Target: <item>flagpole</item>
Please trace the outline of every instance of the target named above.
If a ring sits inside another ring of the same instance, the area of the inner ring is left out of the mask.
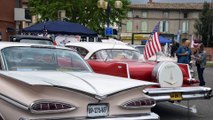
[[[155,61],[156,63],[157,61],[157,53],[155,53],[156,58]]]

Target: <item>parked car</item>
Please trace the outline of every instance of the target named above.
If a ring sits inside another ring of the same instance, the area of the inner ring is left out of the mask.
[[[13,42],[29,43],[38,44],[42,44],[53,45],[53,40],[49,39],[51,38],[39,36],[25,35],[14,35],[10,37],[10,41]]]
[[[0,119],[5,120],[60,120],[81,119],[112,120],[154,120],[159,119],[159,116],[154,113],[152,113],[150,109],[155,105],[155,100],[144,94],[142,91],[145,87],[152,85],[156,85],[156,83],[141,81],[137,81],[124,78],[98,74],[94,73],[84,60],[75,52],[68,48],[55,46],[32,44],[1,42],[0,47]]]
[[[158,61],[156,62],[164,61],[177,62],[177,58],[172,58],[168,56],[162,52],[157,52],[156,55],[153,56],[148,59],[148,60],[153,61]],[[134,48],[140,52],[140,55],[141,53],[143,57],[145,45],[129,45]]]
[[[157,62],[151,61],[145,62],[141,59],[141,55],[138,51],[133,48],[129,46],[124,45],[100,43],[69,43],[65,46],[77,50],[79,54],[81,54],[95,72],[98,73],[111,75],[130,78],[139,80],[159,83],[159,87],[145,88],[144,93],[151,96],[158,101],[177,101],[193,99],[209,99],[211,96],[211,88],[207,87],[198,87],[199,80],[192,78],[189,68],[188,64],[179,64],[172,62]]]

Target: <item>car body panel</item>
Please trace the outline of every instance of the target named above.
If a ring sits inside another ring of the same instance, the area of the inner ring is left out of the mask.
[[[41,71],[43,72],[0,72],[0,74],[10,78],[15,79],[28,84],[33,85],[55,86],[63,87],[72,89],[76,89],[76,90],[85,92],[86,93],[96,95],[103,96],[128,89],[143,86],[157,85],[158,84],[141,81],[127,80],[124,78],[115,77],[104,75],[91,73],[65,72],[45,72]],[[128,84],[126,84],[126,81],[128,81]],[[110,89],[108,89],[108,86],[110,86]],[[111,82],[113,79],[113,83]]]
[[[98,119],[110,120],[113,119],[117,120],[121,118],[130,120],[139,119],[158,120],[159,116],[151,112],[151,108],[155,105],[154,99],[151,98],[143,93],[144,88],[151,85],[157,85],[156,83],[146,82],[129,79],[98,74],[94,73],[84,60],[76,53],[68,48],[54,46],[18,43],[13,43],[1,42],[0,47],[0,88],[0,115],[6,120],[22,120],[57,119]],[[106,105],[108,109],[107,115],[103,117],[99,116],[92,118],[89,117],[89,106],[94,105]],[[152,104],[135,109],[127,109],[123,107],[124,103],[137,99],[153,101]]]
[[[80,92],[75,92],[71,90],[62,88],[56,88],[48,86],[42,86],[36,85],[32,86],[30,85],[17,83],[17,86],[15,85],[8,86],[8,82],[6,87],[2,87],[8,90],[7,94],[11,96],[8,97],[15,99],[20,102],[25,104],[29,107],[33,102],[39,99],[40,100],[50,100],[61,101],[65,103],[71,104],[76,106],[77,108],[76,110],[59,114],[32,114],[26,110],[21,109],[17,107],[12,104],[1,99],[0,99],[1,108],[4,108],[0,110],[0,111],[3,115],[8,114],[8,110],[9,111],[14,114],[12,115],[14,116],[3,116],[7,119],[11,119],[12,118],[16,119],[21,116],[29,118],[47,118],[70,117],[74,118],[75,117],[81,117],[85,116],[87,107],[88,104],[93,103],[97,104],[104,103],[110,103],[110,105],[109,116],[113,116],[118,115],[122,113],[123,115],[128,114],[150,113],[150,108],[145,108],[142,110],[129,110],[123,109],[119,107],[123,102],[139,97],[146,97],[140,93],[142,93],[141,88],[137,88],[125,91],[123,91],[108,97],[106,97],[102,100],[99,100],[92,96],[90,96],[83,94],[78,93]],[[2,84],[2,86],[6,84]],[[10,81],[13,82],[15,81]],[[1,94],[0,97],[1,98]]]

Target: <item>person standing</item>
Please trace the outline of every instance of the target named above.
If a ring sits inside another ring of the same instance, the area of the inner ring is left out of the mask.
[[[176,52],[177,58],[177,63],[182,63],[189,64],[190,66],[191,57],[191,53],[192,53],[189,47],[190,45],[190,40],[189,40],[185,38],[182,40],[182,46],[179,47]]]
[[[179,45],[176,41],[172,44],[171,49],[171,56],[169,57],[175,57],[175,54],[178,48],[179,48]]]
[[[194,54],[195,62],[195,63],[197,67],[198,77],[200,81],[200,86],[205,86],[205,82],[204,79],[203,74],[206,64],[206,51],[204,49],[204,45],[201,43],[198,47],[196,53]]]

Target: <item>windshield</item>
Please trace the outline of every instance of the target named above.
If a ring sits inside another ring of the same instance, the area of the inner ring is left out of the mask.
[[[43,70],[60,71],[90,71],[89,67],[87,65],[81,57],[76,53],[70,50],[60,49],[55,48],[33,47],[7,47],[9,48],[4,48],[2,51],[3,58],[5,63],[6,70],[13,71],[39,71]]]
[[[89,58],[93,60],[104,61],[134,61],[143,60],[140,58],[142,58],[141,54],[138,52],[133,50],[123,49],[109,49],[107,50],[101,50],[94,53],[94,54]]]
[[[29,43],[42,44],[53,45],[53,42],[48,40],[42,39],[44,40],[37,39],[31,40],[33,39],[21,39],[20,42],[23,43]]]

